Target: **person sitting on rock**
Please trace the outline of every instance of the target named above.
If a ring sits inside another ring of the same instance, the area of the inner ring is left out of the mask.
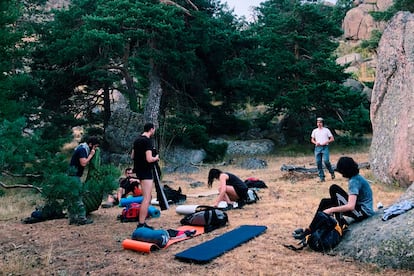
[[[341,226],[348,223],[343,216],[349,217],[354,221],[359,222],[375,214],[373,207],[373,195],[372,190],[367,180],[359,174],[359,168],[357,163],[350,157],[343,156],[339,159],[335,171],[336,171],[343,175],[343,177],[348,178],[348,193],[339,186],[335,184],[331,185],[329,190],[330,194],[330,198],[325,198],[321,200],[317,211],[322,211],[327,214],[334,216],[340,225]],[[293,236],[297,239],[303,239],[306,235],[311,234],[312,224],[306,229],[298,228],[293,232]]]

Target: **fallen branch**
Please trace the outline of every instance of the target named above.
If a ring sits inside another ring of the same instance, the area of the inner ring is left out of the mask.
[[[19,188],[31,188],[36,190],[40,193],[42,193],[42,189],[38,187],[34,186],[30,184],[19,184],[11,185],[7,185],[2,182],[0,182],[0,186],[6,189]]]
[[[308,174],[313,174],[318,173],[318,169],[315,167],[311,168],[307,168],[304,166],[286,165],[284,163],[281,167],[281,171],[293,172],[291,171],[298,172]],[[370,166],[369,162],[362,162],[364,163],[359,163],[358,166],[360,169],[363,168],[369,169],[370,167]],[[336,169],[336,165],[332,165],[332,169]]]
[[[12,173],[8,171],[2,171],[2,174],[5,175],[13,177],[39,177],[42,175],[38,174],[18,174]]]

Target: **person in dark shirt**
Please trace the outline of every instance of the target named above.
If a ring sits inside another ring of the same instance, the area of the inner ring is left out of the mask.
[[[146,123],[144,126],[144,131],[134,142],[132,151],[131,156],[134,162],[134,166],[133,171],[136,175],[140,182],[143,196],[139,216],[139,222],[137,227],[150,227],[145,223],[148,213],[148,208],[150,204],[151,200],[151,194],[152,188],[154,184],[153,177],[153,169],[155,162],[158,162],[160,158],[158,154],[153,156],[154,147],[151,138],[155,133],[155,129],[154,124],[150,123]]]
[[[69,224],[81,225],[93,223],[91,219],[86,218],[86,212],[84,204],[82,200],[82,183],[81,178],[87,165],[91,160],[95,154],[96,149],[99,145],[99,141],[97,137],[91,136],[85,142],[80,144],[76,147],[74,152],[71,158],[69,171],[69,175],[73,177],[75,181],[72,182],[71,191],[68,195],[69,199],[68,198],[69,204],[68,208],[69,218]]]
[[[135,178],[134,175],[132,168],[126,168],[124,172],[125,173],[125,177],[121,178],[119,181],[119,187],[116,193],[117,194],[112,194],[108,195],[108,197],[107,202],[104,203],[100,206],[103,208],[109,208],[119,204],[121,198],[125,198],[131,196],[141,196],[142,192],[140,188],[140,184],[139,179]]]
[[[218,169],[214,168],[209,171],[208,178],[208,187],[211,188],[214,180],[219,180],[219,185],[218,189],[219,193],[214,205],[216,208],[220,202],[224,201],[228,204],[233,206],[234,209],[239,206],[243,202],[247,199],[247,194],[248,188],[244,181],[243,181],[238,177],[233,174],[227,172],[223,172]]]

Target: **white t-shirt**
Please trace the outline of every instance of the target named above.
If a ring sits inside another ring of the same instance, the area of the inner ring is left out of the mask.
[[[311,137],[315,139],[317,143],[322,144],[324,144],[328,142],[330,138],[331,137],[333,136],[331,132],[328,128],[323,127],[322,129],[317,128],[312,131]]]

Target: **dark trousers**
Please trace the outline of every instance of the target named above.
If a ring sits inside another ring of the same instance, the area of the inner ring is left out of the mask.
[[[321,200],[317,211],[322,211],[329,208],[348,204],[348,193],[339,186],[334,184],[329,187],[330,198],[325,198]],[[347,216],[352,218],[356,221],[361,221],[369,216],[363,212],[360,206],[356,205],[354,210],[342,213],[334,213],[335,217],[340,224],[342,224],[343,220],[342,216]],[[312,229],[312,223],[315,221],[313,220],[309,228]]]

